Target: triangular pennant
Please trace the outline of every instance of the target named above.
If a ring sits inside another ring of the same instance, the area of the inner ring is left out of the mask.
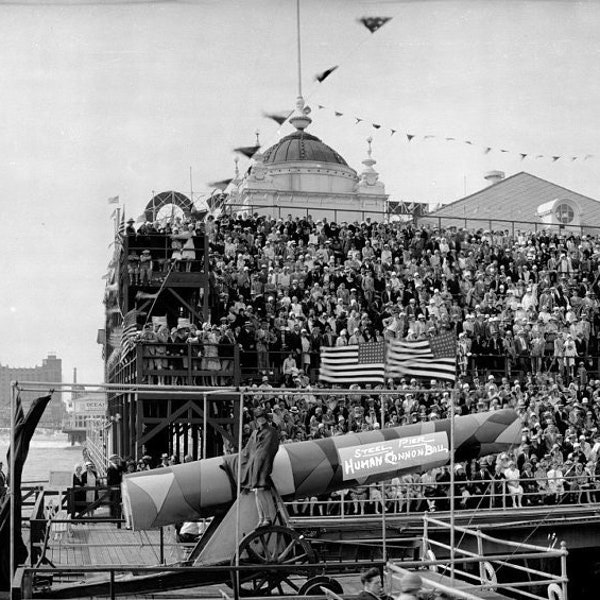
[[[429,135],[425,135],[423,139],[425,139],[423,140],[432,139],[436,137],[435,135],[427,134]]]
[[[490,147],[486,147],[484,150],[484,154],[489,154],[491,152],[492,148]]]
[[[390,21],[392,17],[364,17],[360,19],[359,18],[359,22],[363,24],[371,33],[374,33],[389,21]]]
[[[510,150],[502,149],[499,151],[503,153],[508,153],[509,151]]]
[[[372,123],[372,127],[375,129],[380,129],[381,127],[381,125],[379,124]]]
[[[455,138],[453,137],[446,137],[446,139],[445,137],[446,141],[455,141]]]
[[[574,161],[578,159],[578,157],[576,156],[574,156],[569,160]]]
[[[409,143],[410,142],[411,142],[414,137],[416,136],[412,134],[408,134],[408,132],[406,135]]]
[[[219,181],[209,182],[208,187],[212,188],[216,188],[221,190],[225,190],[226,188],[233,180],[232,178],[228,178],[230,179],[226,179]]]
[[[594,155],[590,154],[586,154],[588,155],[585,155],[584,160],[587,160],[593,158]]]
[[[338,69],[339,65],[335,65],[335,66],[329,68],[322,72],[315,75],[315,80],[320,83],[321,83],[328,77],[337,69]]]
[[[343,113],[336,111],[334,111],[334,113],[336,117],[340,117],[343,116]]]
[[[524,160],[528,155],[527,153],[520,153],[521,160]]]
[[[393,129],[389,130],[391,131],[391,136],[392,136],[398,131],[394,129]]]
[[[286,122],[291,113],[283,114],[285,113],[269,113],[263,112],[263,116],[272,120],[273,120],[280,125],[281,125]]]
[[[560,159],[560,156],[552,156],[552,161],[555,162]]]
[[[472,141],[468,140],[465,140],[465,144],[470,145],[472,145]]]
[[[234,149],[234,152],[237,152],[242,154],[249,158],[252,158],[257,151],[259,150],[260,146],[256,145],[257,146],[245,147],[239,147]]]
[[[317,106],[319,110],[325,109],[326,107],[322,105],[318,104]]]
[[[356,120],[356,124],[358,124],[363,121],[363,119],[358,117],[355,117]]]
[[[539,154],[541,155],[536,155],[536,157],[534,158],[539,159],[544,158],[544,155],[543,155]]]

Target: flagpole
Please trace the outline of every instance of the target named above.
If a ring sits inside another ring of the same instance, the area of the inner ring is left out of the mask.
[[[455,425],[454,421],[455,413],[454,407],[456,395],[456,386],[451,393],[450,424],[450,500],[451,504],[450,509],[450,545],[451,587],[454,587],[455,573],[455,567],[454,563],[455,559],[455,459],[454,455],[455,447]]]
[[[13,381],[11,385],[11,435],[9,475],[9,494],[10,542],[9,556],[10,580],[9,589],[10,587],[10,597],[13,598],[13,585],[15,566],[15,531],[14,527],[15,511],[15,504],[14,499],[15,495],[14,484],[15,454],[15,429],[16,407],[17,382]]]
[[[387,509],[386,494],[386,487],[385,480],[382,480],[381,484],[382,506],[382,557],[385,564],[387,561],[387,531],[386,513]],[[380,425],[381,431],[384,427],[384,421],[387,410],[387,396],[382,396],[381,406]]]
[[[454,587],[455,575],[455,406],[458,396],[457,392],[458,370],[458,366],[456,358],[456,337],[454,338],[455,344],[455,370],[454,374],[455,376],[453,389],[450,398],[451,402],[450,417],[450,467],[451,471],[450,476],[450,480],[451,492],[450,497],[451,501],[450,514],[450,537],[451,587]]]
[[[298,96],[302,98],[302,80],[301,57],[301,39],[300,16],[300,0],[296,0],[296,7],[297,29],[297,58],[298,80]]]

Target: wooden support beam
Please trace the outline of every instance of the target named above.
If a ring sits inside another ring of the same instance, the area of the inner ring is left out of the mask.
[[[182,304],[190,311],[197,321],[202,322],[204,317],[199,313],[185,300],[183,298],[175,289],[168,287],[168,291]]]

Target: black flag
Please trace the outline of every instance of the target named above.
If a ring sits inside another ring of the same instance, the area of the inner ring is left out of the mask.
[[[338,69],[339,65],[335,65],[335,66],[329,68],[322,72],[315,75],[315,80],[320,83],[321,83],[328,77],[337,69]]]
[[[264,112],[263,115],[265,117],[273,120],[279,124],[280,125],[281,125],[286,122],[289,117],[291,113],[284,114],[282,113],[268,113]]]
[[[389,21],[390,21],[392,17],[364,17],[360,19],[359,18],[359,22],[363,24],[371,33],[374,33]]]
[[[211,182],[207,185],[211,188],[216,188],[221,190],[225,190],[226,188],[233,180],[234,179],[230,178],[225,180]]]
[[[22,538],[21,527],[21,498],[20,494],[23,468],[27,458],[31,440],[37,426],[47,406],[51,399],[51,395],[34,399],[26,415],[24,417],[19,395],[17,398],[17,403],[14,427],[14,473],[9,471],[9,479],[11,490],[15,490],[14,499],[14,548],[15,566],[23,563],[27,558],[28,552]],[[10,507],[11,499],[5,495],[0,511],[0,590],[9,590],[12,577],[10,570]],[[7,454],[7,459],[10,464],[11,448]]]
[[[260,148],[260,146],[256,145],[257,146],[245,147],[239,147],[234,149],[234,151],[242,154],[249,158],[252,158]]]

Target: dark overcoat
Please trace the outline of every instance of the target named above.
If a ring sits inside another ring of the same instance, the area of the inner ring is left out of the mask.
[[[273,461],[279,447],[279,431],[268,422],[264,427],[256,429],[251,435],[246,445],[242,451],[241,476],[241,484],[242,488],[250,489],[257,488],[266,488],[270,487],[270,477],[273,466]]]

